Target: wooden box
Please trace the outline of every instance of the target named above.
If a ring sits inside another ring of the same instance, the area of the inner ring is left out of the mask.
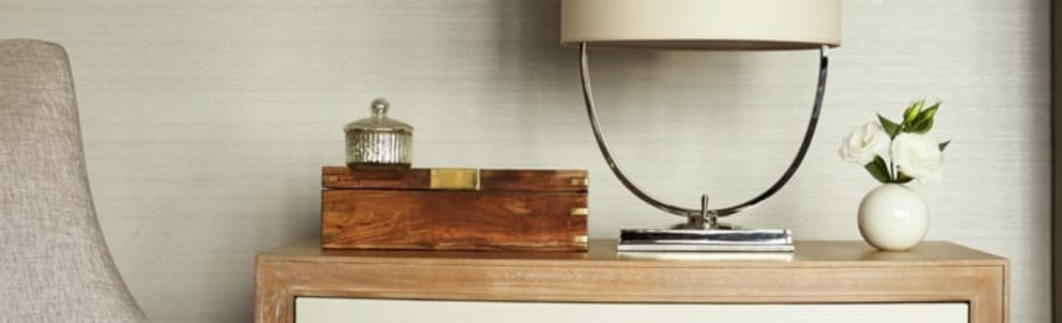
[[[564,251],[585,251],[587,247],[587,199],[588,179],[586,170],[391,169],[352,169],[341,166],[325,166],[322,172],[322,247],[333,249],[509,250]]]

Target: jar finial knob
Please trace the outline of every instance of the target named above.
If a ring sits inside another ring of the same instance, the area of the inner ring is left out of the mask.
[[[384,98],[377,98],[371,103],[372,116],[375,118],[382,118],[386,117],[390,105],[388,101]]]

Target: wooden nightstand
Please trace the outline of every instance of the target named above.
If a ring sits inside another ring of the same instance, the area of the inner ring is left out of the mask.
[[[317,240],[257,255],[255,267],[256,292],[255,321],[260,323],[375,322],[415,321],[508,322],[586,322],[587,318],[625,321],[661,320],[670,317],[689,317],[776,323],[780,318],[797,321],[886,322],[902,319],[905,323],[953,321],[979,323],[1007,323],[1009,315],[1009,264],[1006,259],[947,242],[924,242],[910,252],[877,252],[859,241],[800,241],[793,255],[699,254],[616,254],[614,240],[594,240],[588,253],[540,252],[351,251],[321,250]]]

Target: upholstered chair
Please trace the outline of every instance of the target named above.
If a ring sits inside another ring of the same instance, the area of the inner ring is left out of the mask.
[[[66,51],[57,44],[32,40],[0,40],[0,322],[147,322],[145,315],[133,299],[114,264],[97,221],[87,176],[74,89]]]

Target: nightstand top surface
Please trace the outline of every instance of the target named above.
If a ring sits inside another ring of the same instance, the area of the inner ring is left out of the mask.
[[[348,262],[365,262],[497,265],[554,265],[585,266],[598,265],[639,267],[643,266],[708,267],[723,266],[754,267],[843,267],[858,266],[862,267],[921,266],[999,266],[1007,264],[1007,259],[949,242],[927,241],[906,252],[885,252],[874,249],[861,241],[797,241],[795,253],[702,253],[682,252],[660,253],[635,252],[617,253],[615,239],[590,240],[590,251],[585,253],[575,252],[478,251],[344,250],[321,250],[319,240],[308,241],[258,254],[258,261],[339,263]]]

